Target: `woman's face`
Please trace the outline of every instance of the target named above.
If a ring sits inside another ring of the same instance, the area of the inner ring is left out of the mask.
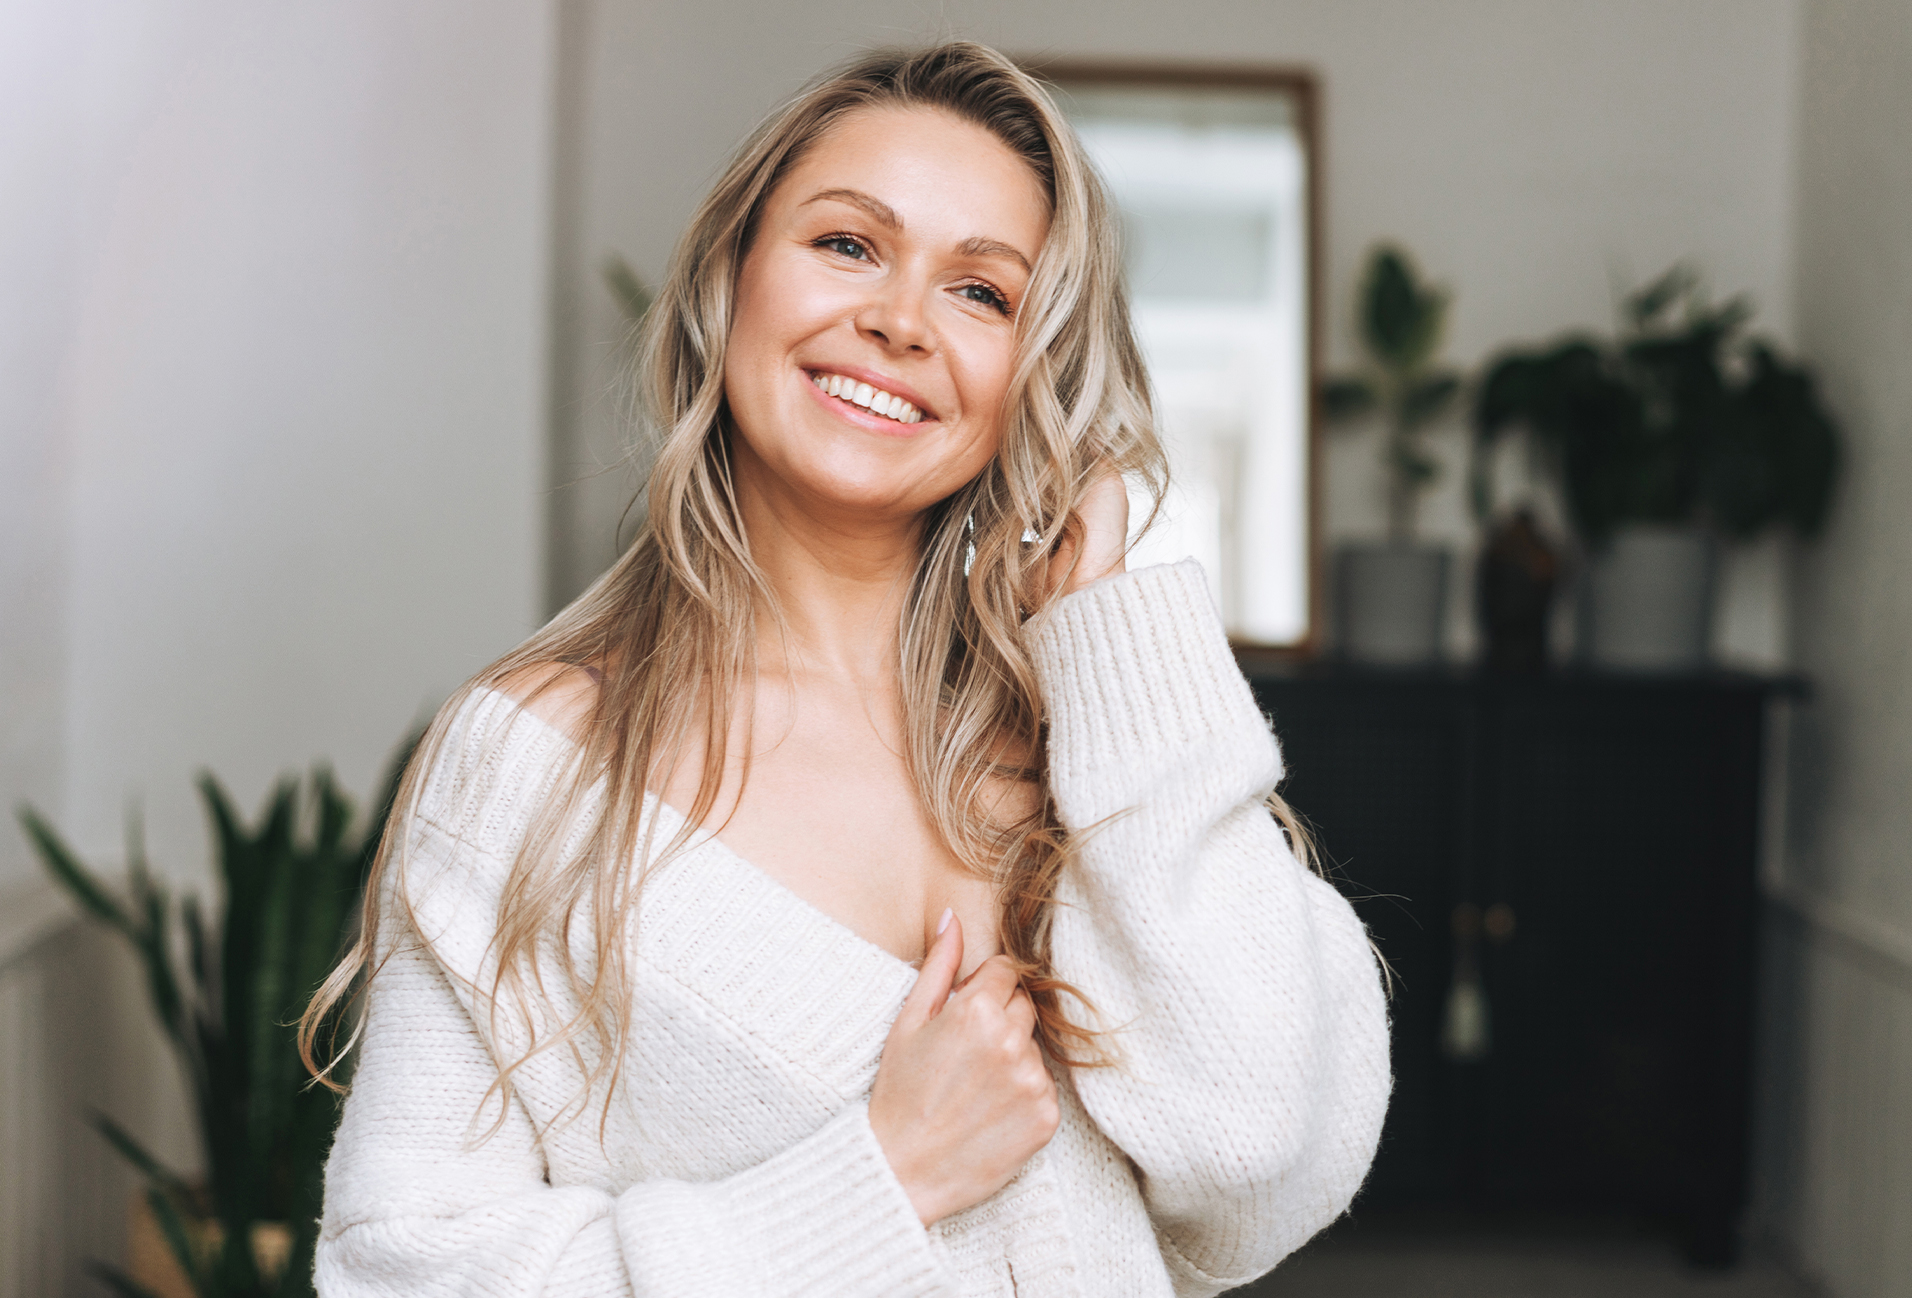
[[[740,273],[725,368],[726,395],[739,438],[733,454],[740,485],[814,514],[889,520],[912,518],[977,475],[997,452],[1014,353],[1015,318],[1049,223],[1047,198],[1028,166],[988,131],[935,110],[884,109],[855,113],[818,141],[770,195]]]

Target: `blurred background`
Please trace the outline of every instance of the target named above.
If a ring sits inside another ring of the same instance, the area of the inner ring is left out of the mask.
[[[148,1008],[154,950],[231,1037],[247,966],[231,928],[339,921],[296,889],[320,861],[346,892],[393,752],[451,687],[525,636],[611,560],[640,471],[623,458],[620,363],[632,313],[725,155],[773,104],[857,49],[964,36],[1092,82],[1116,68],[1301,90],[1306,258],[1292,253],[1299,363],[1320,399],[1297,401],[1290,497],[1312,500],[1305,533],[1281,542],[1303,594],[1272,632],[1237,618],[1245,661],[1290,750],[1292,790],[1397,966],[1397,1106],[1373,1185],[1351,1218],[1257,1289],[1282,1294],[1912,1293],[1912,583],[1912,533],[1893,504],[1912,467],[1912,0],[1290,0],[1084,3],[388,0],[258,6],[222,0],[0,0],[0,801],[38,816],[0,842],[0,1296],[107,1293],[89,1258],[166,1283],[165,1209],[135,1197],[153,1183],[204,1252],[222,1181],[206,1136],[220,1109],[178,1064],[222,1048]],[[350,832],[326,840],[312,783],[274,820],[256,809],[319,762],[358,808]],[[1257,497],[1214,506],[1216,567],[1246,583]],[[207,897],[218,976],[183,970],[181,892]],[[1675,455],[1669,496],[1613,430],[1700,448]],[[279,910],[218,900],[248,871],[292,890]],[[299,1176],[312,1159],[255,1113],[249,1138]],[[216,774],[239,820],[220,836],[198,773]],[[1236,480],[1221,452],[1182,465],[1194,483]],[[263,1041],[290,1003],[245,991]],[[80,861],[111,886],[89,902]]]

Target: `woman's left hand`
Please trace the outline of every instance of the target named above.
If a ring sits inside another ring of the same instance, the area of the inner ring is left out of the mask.
[[[1100,579],[1125,572],[1129,508],[1126,482],[1118,472],[1107,468],[1092,482],[1078,502],[1076,512],[1082,526],[1080,559],[1073,541],[1065,539],[1049,562],[1050,583],[1061,583],[1063,595],[1068,595]]]

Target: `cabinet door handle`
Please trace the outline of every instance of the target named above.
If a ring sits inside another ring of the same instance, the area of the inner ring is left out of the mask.
[[[1516,930],[1517,919],[1514,909],[1507,902],[1497,902],[1487,908],[1481,919],[1481,927],[1488,939],[1496,945],[1504,945],[1512,939]]]

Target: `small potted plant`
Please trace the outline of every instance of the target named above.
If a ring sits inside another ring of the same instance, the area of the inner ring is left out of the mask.
[[[1378,415],[1384,426],[1381,454],[1387,498],[1387,534],[1384,542],[1344,544],[1336,554],[1336,599],[1340,648],[1349,657],[1368,662],[1403,664],[1430,661],[1439,656],[1451,556],[1446,548],[1415,541],[1420,498],[1438,476],[1440,466],[1426,447],[1426,432],[1452,404],[1462,382],[1459,373],[1436,363],[1446,326],[1449,297],[1445,290],[1424,282],[1406,251],[1382,244],[1371,253],[1357,297],[1357,324],[1365,361],[1360,371],[1327,380],[1322,393],[1324,418],[1339,425]]]
[[[383,802],[362,825],[325,768],[314,771],[306,797],[290,778],[275,788],[256,828],[246,826],[220,785],[208,774],[199,781],[217,846],[223,906],[209,916],[191,894],[176,900],[151,874],[135,823],[129,835],[126,885],[112,888],[72,852],[48,822],[30,807],[20,810],[22,825],[52,876],[91,917],[120,933],[139,955],[155,1015],[185,1072],[202,1143],[205,1180],[190,1180],[163,1165],[107,1116],[94,1119],[103,1136],[144,1175],[147,1184],[136,1220],[131,1273],[96,1263],[95,1272],[120,1298],[290,1298],[310,1294],[324,1167],[338,1113],[335,1094],[310,1083],[296,1045],[296,1020],[356,926],[358,897],[388,816],[402,761],[394,767]]]
[[[1716,306],[1707,299],[1693,270],[1679,265],[1624,300],[1622,334],[1613,341],[1573,335],[1541,348],[1509,350],[1489,366],[1474,408],[1477,513],[1485,510],[1493,494],[1486,473],[1498,438],[1523,428],[1559,480],[1568,515],[1587,550],[1579,612],[1581,656],[1593,665],[1634,669],[1692,669],[1706,661],[1719,539],[1745,541],[1783,524],[1808,537],[1824,526],[1838,463],[1838,435],[1807,374],[1768,342],[1744,334],[1752,310],[1742,297]]]

